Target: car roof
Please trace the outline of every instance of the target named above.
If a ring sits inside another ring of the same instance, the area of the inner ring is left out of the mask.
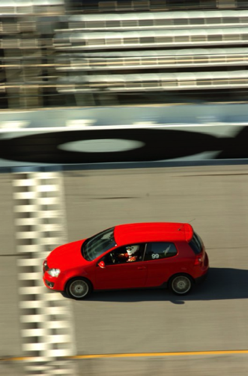
[[[124,224],[115,226],[114,231],[114,235],[116,243],[119,246],[127,244],[131,244],[144,242],[159,241],[190,241],[193,235],[193,229],[191,225],[186,223],[157,222],[149,222],[145,223],[140,223]]]

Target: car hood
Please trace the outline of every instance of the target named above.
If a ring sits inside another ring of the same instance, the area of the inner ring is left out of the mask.
[[[57,268],[61,270],[71,269],[72,268],[86,265],[89,263],[83,257],[81,253],[81,247],[84,242],[87,239],[83,239],[83,240],[73,242],[65,244],[56,248],[51,252],[47,258],[47,262],[49,269],[53,268]]]

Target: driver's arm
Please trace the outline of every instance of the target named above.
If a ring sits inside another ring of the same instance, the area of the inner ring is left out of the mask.
[[[137,256],[130,256],[128,260],[126,261],[131,262],[137,261]]]
[[[122,261],[123,260],[128,258],[128,254],[126,253],[120,253],[119,255],[118,253],[118,259],[119,257]]]

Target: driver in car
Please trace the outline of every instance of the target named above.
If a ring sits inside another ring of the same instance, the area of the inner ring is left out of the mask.
[[[127,246],[126,249],[126,253],[122,253],[118,255],[119,259],[123,262],[124,261],[128,262],[132,262],[137,261],[139,254],[138,255],[139,247],[138,245],[134,245],[132,246]]]

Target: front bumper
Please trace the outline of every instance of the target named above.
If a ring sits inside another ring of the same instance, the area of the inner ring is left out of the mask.
[[[46,286],[47,287],[53,289],[54,287],[54,282],[49,282],[51,281],[44,280],[44,282]]]
[[[57,291],[62,291],[61,289],[60,282],[58,278],[59,277],[51,277],[46,271],[43,275],[43,281],[45,286],[49,289]]]

